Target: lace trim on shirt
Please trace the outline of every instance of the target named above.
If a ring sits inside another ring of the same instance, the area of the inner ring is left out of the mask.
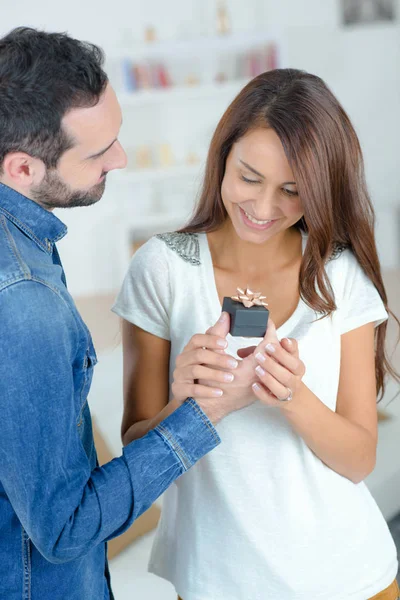
[[[169,248],[180,256],[184,261],[196,266],[201,266],[200,253],[199,237],[197,233],[185,233],[171,232],[167,233],[157,234],[156,237],[166,243]],[[345,244],[337,243],[327,262],[337,259],[347,247]]]
[[[345,244],[336,243],[333,251],[331,255],[328,260],[328,262],[329,262],[336,259],[341,255],[343,251],[344,251],[349,247]]]
[[[183,233],[173,232],[169,233],[157,234],[156,237],[166,243],[168,247],[181,257],[184,261],[196,266],[201,266],[200,253],[199,237],[197,233]]]

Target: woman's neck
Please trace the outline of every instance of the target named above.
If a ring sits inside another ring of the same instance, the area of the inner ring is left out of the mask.
[[[252,278],[256,280],[263,276],[284,268],[301,258],[302,252],[302,241],[299,229],[291,228],[279,233],[263,244],[259,245],[241,240],[235,232],[230,219],[218,230],[207,235],[214,268],[220,269],[226,272],[237,272],[239,279],[241,274],[246,276],[250,282]]]

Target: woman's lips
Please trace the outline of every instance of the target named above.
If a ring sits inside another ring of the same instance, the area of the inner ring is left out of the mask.
[[[270,220],[266,223],[256,223],[249,218],[244,210],[240,207],[239,206],[241,216],[243,221],[246,226],[254,230],[263,231],[267,230],[268,229],[272,226],[273,226],[276,221],[276,219]]]

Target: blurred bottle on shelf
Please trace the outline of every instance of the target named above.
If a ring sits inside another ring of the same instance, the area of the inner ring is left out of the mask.
[[[156,31],[154,27],[152,26],[148,26],[145,30],[144,38],[147,44],[148,43],[152,43],[156,41],[157,39]]]
[[[175,165],[175,160],[171,146],[169,143],[164,143],[159,146],[159,150],[158,154],[159,158],[159,166],[162,168],[167,168],[171,167]]]
[[[218,0],[217,7],[217,27],[216,27],[218,35],[226,35],[231,33],[231,27],[230,20],[225,0]]]

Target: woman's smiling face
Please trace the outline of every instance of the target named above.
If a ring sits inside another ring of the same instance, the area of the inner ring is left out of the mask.
[[[285,154],[281,141],[273,129],[259,128],[251,130],[233,145],[226,162],[226,167],[221,189],[222,200],[238,236],[245,241],[261,244],[280,232],[294,225],[303,215],[302,208],[293,174]]]

